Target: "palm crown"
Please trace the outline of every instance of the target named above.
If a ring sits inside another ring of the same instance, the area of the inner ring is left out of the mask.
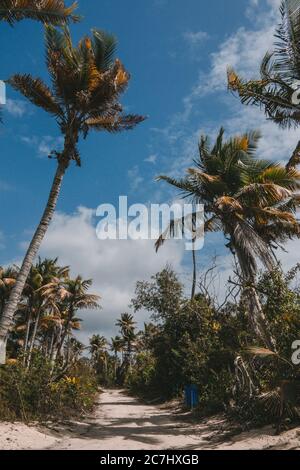
[[[201,137],[199,145],[199,157],[195,162],[195,167],[188,169],[188,175],[180,180],[164,176],[158,177],[181,190],[183,197],[191,198],[195,204],[204,204],[205,214],[205,231],[223,231],[228,240],[228,247],[238,255],[242,271],[246,278],[252,277],[256,270],[256,258],[260,259],[267,267],[271,267],[273,261],[269,250],[286,238],[300,233],[296,217],[297,196],[294,191],[300,187],[300,174],[294,169],[287,169],[276,163],[270,161],[260,160],[255,157],[256,149],[260,135],[256,131],[224,141],[224,130],[221,129],[215,144],[211,147],[206,136]],[[156,245],[157,249],[164,241],[166,233],[159,238]]]
[[[46,29],[46,59],[52,85],[50,89],[41,79],[26,75],[14,75],[8,82],[34,104],[42,108],[47,112],[54,115],[61,130],[65,137],[65,149],[61,154],[53,153],[66,167],[72,159],[79,165],[81,164],[77,144],[80,133],[85,137],[91,129],[101,131],[116,132],[131,129],[145,118],[135,115],[124,115],[119,100],[120,94],[124,92],[128,84],[130,77],[121,62],[113,58],[116,46],[116,41],[114,37],[99,30],[92,30],[92,37],[86,37],[75,47],[72,42],[68,29],[60,31],[49,25]]]
[[[46,59],[51,81],[51,88],[38,78],[34,78],[30,75],[14,75],[8,82],[34,104],[40,107],[55,117],[64,138],[63,151],[52,150],[50,157],[56,159],[58,164],[45,209],[24,258],[14,286],[11,291],[9,299],[4,308],[0,321],[0,362],[4,364],[7,334],[13,320],[14,315],[21,297],[27,276],[54,214],[65,173],[71,162],[75,161],[77,165],[82,165],[77,145],[81,135],[85,138],[91,129],[100,131],[117,132],[131,129],[145,119],[141,116],[124,114],[119,100],[121,95],[127,87],[130,77],[122,64],[118,59],[114,59],[116,41],[114,37],[99,30],[92,30],[92,37],[86,37],[74,46],[67,26],[61,31],[51,26],[46,26]]]
[[[73,14],[73,13],[78,3],[73,3],[70,7],[66,7],[64,0],[42,0],[38,1],[34,0],[0,0],[0,20],[6,21],[11,25],[26,18],[57,25],[65,23],[71,19],[76,22],[79,18]]]

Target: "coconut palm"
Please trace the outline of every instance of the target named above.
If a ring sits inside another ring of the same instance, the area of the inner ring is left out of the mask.
[[[111,350],[114,354],[116,360],[117,360],[118,354],[122,352],[123,350],[124,344],[123,339],[119,336],[118,335],[113,338],[111,338],[110,347]]]
[[[97,335],[93,335],[89,342],[90,346],[89,348],[92,358],[96,358],[99,354],[100,351],[106,350],[107,346],[107,341],[105,337],[98,334]]]
[[[295,11],[290,6],[288,1],[283,1],[280,9],[282,21],[277,30],[275,37],[274,51],[266,54],[261,64],[260,73],[260,78],[256,80],[244,80],[232,69],[228,69],[228,84],[230,89],[238,93],[242,103],[260,106],[264,110],[267,117],[283,128],[299,127],[300,123],[299,93],[300,69],[300,10]],[[300,140],[287,166],[289,168],[294,167],[300,163]]]
[[[66,365],[68,366],[73,363],[78,361],[79,357],[81,356],[85,349],[85,348],[84,344],[79,341],[75,338],[71,338],[69,344],[68,342],[67,349],[68,349],[66,354],[67,358]]]
[[[116,322],[116,326],[120,327],[120,331],[124,345],[124,353],[125,351],[124,360],[125,363],[130,363],[131,356],[133,348],[134,343],[136,338],[135,331],[135,327],[136,323],[133,318],[133,315],[126,313],[122,313],[120,319]]]
[[[121,313],[121,318],[117,320],[116,325],[117,326],[120,328],[120,331],[123,337],[125,337],[132,331],[134,331],[135,326],[136,322],[134,321],[133,316],[132,314],[125,313]]]
[[[24,19],[30,19],[55,25],[59,25],[64,24],[71,19],[75,21],[79,19],[73,13],[78,4],[74,3],[66,8],[65,1],[61,0],[0,0],[0,20],[8,22],[11,25]]]
[[[72,331],[80,329],[80,325],[81,319],[77,318],[76,314],[78,310],[89,309],[95,309],[100,308],[98,303],[100,298],[98,295],[87,293],[92,284],[92,280],[85,280],[80,276],[78,276],[74,279],[67,279],[55,278],[41,290],[43,296],[57,313],[61,319],[61,333],[57,348],[56,355],[59,356],[63,349],[66,340],[69,345],[72,335]]]
[[[122,353],[122,361],[123,359],[123,355],[124,343],[123,339],[119,336],[118,335],[113,338],[111,338],[110,347],[111,350],[114,354],[114,379],[117,380],[117,374],[119,361],[118,356],[119,353]]]
[[[158,178],[181,190],[183,197],[190,198],[194,204],[204,204],[205,220],[205,231],[222,231],[227,239],[227,246],[237,258],[249,305],[250,320],[255,334],[268,347],[274,347],[274,342],[268,329],[265,317],[254,286],[258,260],[268,269],[273,269],[275,261],[273,250],[288,237],[299,236],[299,227],[296,217],[297,197],[294,192],[300,187],[300,175],[294,168],[287,169],[276,163],[257,159],[255,155],[260,133],[253,132],[224,141],[224,132],[222,128],[215,143],[211,148],[208,137],[202,136],[199,146],[199,157],[195,162],[195,167],[188,169],[188,175],[180,180],[164,176]],[[156,245],[159,249],[171,232],[170,226],[158,240]],[[173,229],[182,225],[183,219],[171,222]]]
[[[32,267],[26,282],[23,292],[27,300],[27,305],[25,311],[26,316],[25,320],[26,326],[26,331],[24,343],[24,352],[29,351],[27,360],[28,368],[30,365],[31,359],[40,325],[40,322],[48,307],[48,301],[47,297],[43,295],[43,288],[55,279],[66,279],[69,273],[69,267],[60,267],[57,263],[58,259],[46,259],[42,260],[39,258],[38,262]]]
[[[93,364],[95,369],[98,374],[104,373],[104,379],[108,378],[107,377],[108,356],[107,351],[108,344],[106,338],[100,335],[93,335],[89,342],[90,346],[89,347]]]
[[[53,149],[52,156],[56,161],[57,167],[46,208],[32,239],[24,259],[15,284],[4,310],[0,323],[0,363],[5,362],[5,345],[8,331],[11,325],[23,289],[32,264],[51,221],[55,210],[64,176],[71,163],[81,166],[81,159],[77,145],[80,136],[86,137],[91,130],[104,131],[114,133],[132,129],[145,118],[134,115],[124,115],[119,100],[121,95],[127,87],[130,77],[120,61],[113,59],[116,46],[116,41],[114,37],[98,30],[93,30],[91,38],[87,37],[80,41],[77,47],[73,45],[68,29],[61,32],[48,25],[46,29],[46,57],[48,70],[51,78],[52,87],[50,89],[41,79],[26,75],[15,75],[8,81],[13,88],[19,91],[30,101],[43,109],[54,117],[64,138],[64,145],[61,153]]]

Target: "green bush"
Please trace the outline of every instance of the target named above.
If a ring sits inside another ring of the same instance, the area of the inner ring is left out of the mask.
[[[83,412],[89,409],[93,406],[94,398],[97,391],[97,385],[93,374],[87,364],[81,361],[75,367],[62,377],[56,378],[56,370],[51,374],[51,364],[42,355],[36,354],[33,358],[31,366],[29,370],[23,367],[22,363],[16,360],[10,361],[7,365],[0,368],[0,419],[5,420],[21,419],[25,421],[49,417],[50,418],[59,418],[65,416],[69,416],[76,412]]]
[[[126,379],[125,384],[129,389],[133,393],[140,395],[151,394],[156,390],[153,388],[156,369],[156,360],[153,355],[149,352],[141,352],[135,357],[135,361],[133,365],[130,369],[127,375]]]

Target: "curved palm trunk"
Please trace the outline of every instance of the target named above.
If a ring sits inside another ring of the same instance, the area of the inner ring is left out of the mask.
[[[263,310],[259,297],[255,288],[253,287],[247,287],[244,291],[244,295],[247,301],[249,308],[249,316],[252,327],[254,332],[258,339],[262,341],[263,345],[268,348],[275,352],[276,352],[276,342],[271,333],[269,325],[266,317]]]
[[[249,317],[252,328],[254,333],[258,340],[262,342],[263,346],[270,349],[276,353],[276,340],[272,335],[268,321],[264,313],[261,303],[260,299],[255,288],[255,274],[249,275],[249,273],[244,273],[242,267],[244,263],[240,262],[240,267],[243,273],[243,280],[249,285],[243,289],[243,295],[247,303],[249,310]],[[238,259],[242,259],[238,249],[236,249]]]
[[[6,304],[0,320],[0,364],[4,364],[6,360],[6,343],[9,330],[13,322],[13,318],[21,297],[24,286],[35,258],[54,214],[61,187],[63,178],[67,167],[66,163],[59,163],[56,172],[46,207],[35,233],[30,244],[17,277],[16,282],[10,294],[9,300]]]

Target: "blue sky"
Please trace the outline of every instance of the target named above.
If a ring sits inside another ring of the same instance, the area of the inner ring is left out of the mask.
[[[74,271],[95,279],[95,288],[103,297],[103,314],[88,314],[86,332],[101,329],[110,333],[116,316],[125,310],[137,279],[146,278],[169,262],[183,274],[189,268],[181,246],[171,243],[158,255],[154,254],[153,243],[134,245],[130,242],[109,242],[105,247],[95,238],[93,210],[101,203],[116,203],[120,194],[128,195],[130,202],[165,202],[176,194],[153,180],[160,173],[180,175],[190,164],[197,151],[197,141],[200,131],[214,136],[221,125],[230,133],[243,132],[253,127],[260,127],[265,136],[261,143],[260,152],[262,156],[279,160],[287,159],[298,137],[294,131],[283,132],[267,121],[259,110],[242,107],[226,89],[226,66],[232,65],[247,76],[255,76],[261,58],[272,43],[272,35],[278,19],[279,0],[154,0],[100,0],[79,0],[79,10],[85,19],[72,27],[72,34],[76,41],[95,27],[114,33],[119,40],[118,55],[132,75],[130,86],[123,100],[127,111],[147,115],[149,119],[134,131],[115,136],[93,133],[80,146],[83,164],[82,168],[72,167],[67,174],[58,206],[58,213],[40,253],[51,256],[59,255],[62,262],[73,265]],[[1,215],[0,236],[0,265],[21,258],[28,240],[41,214],[55,167],[55,162],[47,159],[48,152],[62,144],[54,120],[41,110],[27,104],[23,98],[8,88],[7,93],[8,103],[3,112],[4,124],[0,130],[2,164],[0,178]],[[1,78],[5,79],[14,73],[30,73],[47,81],[41,24],[29,21],[20,23],[13,29],[6,25],[1,25]],[[214,236],[208,239],[199,261],[203,266],[216,250],[221,256],[220,268],[223,276],[230,270],[230,260],[223,247],[222,238]]]

